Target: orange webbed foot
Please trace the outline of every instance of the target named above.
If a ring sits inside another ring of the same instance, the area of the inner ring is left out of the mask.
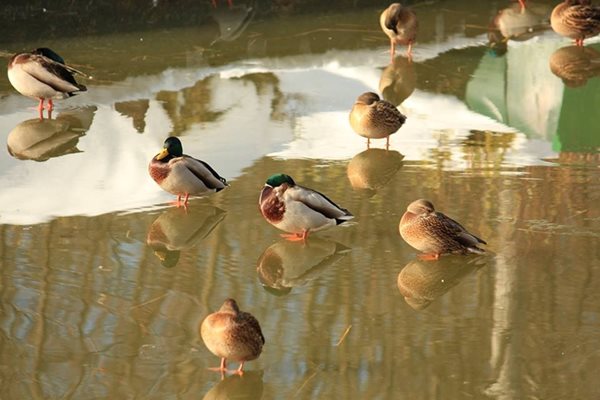
[[[291,233],[293,234],[281,234],[280,236],[285,239],[289,241],[304,241],[305,239],[305,237],[301,234]]]
[[[425,261],[432,261],[437,260],[440,258],[440,254],[436,253],[430,253],[426,254],[420,254],[416,257],[419,259]]]

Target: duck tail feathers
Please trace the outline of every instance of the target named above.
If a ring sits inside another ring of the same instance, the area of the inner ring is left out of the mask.
[[[344,215],[340,217],[335,218],[336,222],[336,225],[339,225],[350,220],[354,218],[354,216],[348,213],[347,215]]]
[[[471,247],[468,247],[467,250],[468,252],[476,254],[485,254],[485,250],[475,246]]]

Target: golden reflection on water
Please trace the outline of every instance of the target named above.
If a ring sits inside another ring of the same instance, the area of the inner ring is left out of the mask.
[[[397,285],[400,292],[404,297],[405,301],[415,310],[422,310],[428,307],[434,301],[460,282],[464,277],[485,265],[485,257],[479,256],[477,257],[444,257],[439,260],[431,262],[423,261],[417,259],[410,262],[402,269],[398,275]]]
[[[90,129],[97,107],[93,106],[69,109],[61,112],[53,119],[32,118],[21,122],[10,131],[7,138],[7,148],[10,155],[16,158],[24,160],[46,161],[50,158],[80,152],[77,148],[78,140]]]
[[[339,243],[314,237],[304,243],[281,240],[265,249],[257,263],[257,271],[260,282],[271,293],[277,295],[289,294],[293,287],[305,285],[316,278],[326,269],[334,265],[348,253],[350,249]]]

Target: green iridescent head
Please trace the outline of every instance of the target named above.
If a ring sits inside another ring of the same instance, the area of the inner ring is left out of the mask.
[[[272,187],[277,187],[284,183],[286,183],[291,186],[294,186],[295,184],[294,180],[288,175],[284,174],[276,174],[271,176],[267,179],[266,184]]]

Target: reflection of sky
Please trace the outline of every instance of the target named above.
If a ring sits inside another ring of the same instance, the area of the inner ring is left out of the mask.
[[[524,42],[509,41],[507,54],[501,57],[488,54],[484,56],[467,87],[466,101],[470,108],[474,110],[511,126],[526,134],[527,137],[543,139],[543,146],[549,147],[545,142],[550,142],[556,133],[563,99],[563,82],[553,75],[549,67],[549,60],[553,52],[562,47],[571,45],[570,41],[557,35],[552,30]],[[600,37],[586,40],[586,45],[600,42]],[[532,149],[526,149],[528,153]]]
[[[157,153],[172,124],[161,103],[154,99],[160,90],[181,90],[212,74],[219,76],[210,82],[209,109],[223,113],[214,121],[193,124],[183,136],[184,152],[209,162],[226,179],[234,179],[256,160],[266,154],[283,158],[349,159],[365,149],[365,139],[355,134],[348,124],[348,113],[356,97],[365,90],[377,91],[381,70],[387,60],[387,55],[378,50],[331,51],[327,54],[260,60],[217,69],[169,69],[157,75],[132,78],[110,86],[90,86],[89,92],[60,103],[57,109],[92,104],[99,106],[92,125],[77,146],[83,152],[54,158],[44,162],[14,160],[7,152],[0,153],[0,186],[0,223],[35,223],[57,216],[84,214],[95,215],[117,210],[134,209],[170,200],[172,196],[162,191],[147,175],[147,163]],[[472,131],[516,132],[514,128],[472,111],[460,100],[453,96],[433,94],[417,90],[403,104],[401,109],[408,117],[407,123],[391,139],[391,146],[406,156],[405,160],[423,160],[429,157],[430,150],[438,147],[440,135],[456,144],[449,147],[452,159],[445,161],[444,168],[461,169],[469,166],[458,143]],[[12,93],[0,103],[1,141],[20,122],[32,118],[34,101]],[[506,156],[506,161],[520,164],[537,163],[540,158],[551,155],[550,144],[542,141],[528,142],[522,134],[517,134]],[[271,71],[279,80],[278,87],[284,99],[284,120],[272,118],[274,90],[258,92],[256,85],[246,80],[232,79],[257,71]],[[144,134],[138,134],[129,118],[114,111],[113,103],[139,99],[149,99]],[[424,45],[416,50],[416,62],[431,58],[441,51],[480,44],[482,39],[457,38],[441,44]],[[533,76],[544,62],[540,61],[529,66],[525,76]],[[546,112],[557,107],[552,95]],[[384,141],[374,141],[374,147],[381,147]],[[540,46],[533,40],[531,46]]]

